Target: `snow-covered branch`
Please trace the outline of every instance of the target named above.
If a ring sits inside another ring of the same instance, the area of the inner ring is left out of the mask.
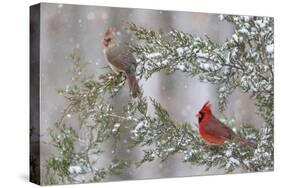
[[[250,93],[252,96],[259,97],[265,100],[269,100],[273,99],[273,46],[273,19],[268,17],[232,16],[221,16],[221,19],[226,20],[235,26],[234,34],[221,45],[214,42],[207,35],[203,38],[197,37],[174,29],[167,33],[159,32],[132,24],[129,25],[129,29],[133,32],[139,44],[131,44],[132,51],[137,56],[139,64],[138,72],[141,78],[147,79],[154,73],[161,70],[171,73],[175,71],[181,71],[193,76],[199,76],[200,81],[209,82],[218,85],[219,101],[220,108],[223,110],[227,102],[228,96],[232,93],[235,88],[240,88],[244,92]]]
[[[227,103],[228,96],[237,88],[244,92],[251,94],[256,100],[257,111],[265,120],[264,126],[259,130],[253,128],[249,125],[242,125],[235,133],[258,144],[257,149],[252,149],[247,146],[232,142],[228,142],[221,146],[209,146],[204,143],[197,132],[197,127],[187,122],[180,122],[171,118],[169,114],[154,98],[141,97],[136,99],[130,98],[127,104],[123,106],[122,110],[116,110],[108,98],[115,96],[124,85],[125,78],[123,74],[117,75],[110,72],[102,75],[97,79],[83,73],[83,64],[80,57],[74,52],[71,56],[74,62],[73,72],[74,78],[72,82],[64,88],[57,92],[65,98],[67,104],[55,126],[50,128],[51,144],[58,152],[47,160],[48,182],[63,183],[71,182],[76,183],[96,181],[102,181],[110,176],[122,173],[130,166],[138,167],[144,163],[159,159],[163,162],[172,155],[179,154],[184,162],[190,162],[196,165],[204,165],[207,169],[215,167],[224,169],[228,172],[238,169],[244,169],[244,171],[264,171],[273,169],[273,66],[273,19],[264,17],[234,16],[221,16],[221,19],[230,22],[235,28],[234,35],[222,44],[217,44],[207,36],[201,38],[173,29],[169,33],[165,33],[130,24],[129,28],[138,42],[137,44],[129,44],[138,61],[137,74],[138,79],[148,79],[155,73],[163,69],[168,75],[180,70],[190,76],[197,76],[202,81],[218,85],[219,103],[222,111]],[[141,149],[143,155],[141,159],[119,159],[116,153],[121,146],[127,148],[129,152],[135,149]],[[98,167],[99,159],[103,157],[104,152],[112,152],[112,157],[105,167]],[[129,136],[125,143],[122,139],[125,134]],[[106,143],[110,151],[104,151]],[[148,112],[149,105],[154,113]],[[226,119],[225,123],[230,126]]]

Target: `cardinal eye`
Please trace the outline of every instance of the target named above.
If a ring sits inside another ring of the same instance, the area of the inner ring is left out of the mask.
[[[107,38],[106,41],[109,42],[111,41],[111,38]]]

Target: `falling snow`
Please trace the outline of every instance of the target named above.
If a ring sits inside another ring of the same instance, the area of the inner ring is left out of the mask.
[[[95,18],[95,13],[94,12],[90,12],[89,14],[88,12],[87,19],[90,20],[94,20]]]

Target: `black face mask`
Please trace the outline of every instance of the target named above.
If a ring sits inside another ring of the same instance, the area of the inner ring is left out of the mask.
[[[199,120],[199,124],[200,124],[205,114],[205,112],[199,112],[201,116],[200,117],[198,120]]]

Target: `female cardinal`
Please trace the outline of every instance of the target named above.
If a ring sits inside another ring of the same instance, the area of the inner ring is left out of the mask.
[[[243,144],[245,144],[253,148],[256,148],[256,144],[253,143],[236,135],[233,131],[224,124],[217,119],[212,113],[211,109],[211,105],[208,100],[197,114],[196,117],[198,118],[199,124],[199,132],[202,138],[209,144],[215,145],[219,145],[224,144],[225,141],[237,141]]]
[[[106,32],[101,42],[105,46],[104,51],[105,57],[112,70],[117,74],[121,72],[125,73],[126,76],[128,81],[129,87],[131,91],[134,98],[141,95],[140,89],[135,75],[136,69],[137,66],[135,57],[130,52],[128,48],[128,46],[119,44],[114,35],[112,28],[109,28]]]

